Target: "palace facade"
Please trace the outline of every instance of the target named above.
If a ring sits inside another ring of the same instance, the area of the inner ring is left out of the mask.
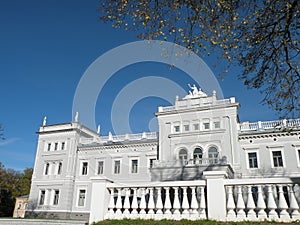
[[[38,142],[28,208],[26,214],[28,216],[86,220],[92,222],[98,219],[111,218],[105,213],[129,213],[133,214],[136,206],[138,213],[142,213],[143,198],[145,194],[145,215],[151,214],[151,195],[155,200],[155,206],[153,210],[155,215],[167,213],[169,208],[171,215],[175,214],[176,197],[171,198],[169,207],[166,199],[171,195],[179,195],[180,214],[184,215],[185,192],[190,214],[197,203],[199,208],[210,201],[207,196],[205,201],[204,194],[209,195],[207,178],[209,174],[222,174],[222,179],[233,181],[275,179],[293,179],[297,180],[300,176],[300,119],[259,122],[252,123],[239,121],[238,114],[239,103],[233,97],[228,99],[217,99],[215,91],[209,96],[199,90],[194,90],[182,99],[176,98],[174,106],[159,107],[155,115],[158,120],[159,133],[126,134],[115,136],[111,135],[105,136],[86,127],[78,121],[77,117],[74,122],[51,125],[42,124],[38,132]],[[99,213],[105,216],[95,216],[95,198],[94,182],[98,179],[123,186],[103,189],[109,197],[103,199],[104,209]],[[211,214],[205,206],[204,212],[199,209],[196,218],[223,219],[222,216]],[[225,196],[226,217],[230,214],[228,190],[223,187]],[[160,207],[159,192],[152,192],[157,189],[156,184],[163,190],[162,195],[166,196]],[[199,182],[200,188],[188,186],[182,188],[182,183]],[[129,194],[125,190],[126,185],[131,187]],[[166,189],[164,184],[172,185]],[[239,210],[235,210],[235,219]],[[195,195],[196,203],[194,204],[193,195]],[[283,192],[289,190],[283,187]],[[136,202],[129,197],[136,198]]]

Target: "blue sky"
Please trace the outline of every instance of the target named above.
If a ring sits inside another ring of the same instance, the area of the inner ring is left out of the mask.
[[[33,0],[24,1],[18,0],[0,0],[0,121],[4,126],[5,140],[0,142],[0,160],[6,167],[21,170],[27,167],[33,167],[37,143],[37,137],[36,132],[42,123],[43,117],[47,115],[47,123],[52,124],[70,122],[72,118],[72,106],[75,90],[80,79],[90,64],[100,56],[111,49],[128,42],[137,41],[136,34],[114,29],[108,24],[104,24],[99,21],[97,11],[98,1],[70,0],[43,1]],[[112,130],[110,115],[112,104],[119,91],[127,84],[138,78],[152,75],[161,76],[172,80],[188,90],[187,83],[194,82],[181,71],[176,69],[171,70],[165,65],[157,63],[139,63],[122,69],[117,73],[106,83],[99,96],[96,107],[96,121],[101,124],[101,133],[105,135]],[[219,80],[225,99],[234,96],[241,105],[239,112],[240,121],[274,120],[278,118],[277,114],[259,103],[263,97],[257,90],[248,90],[236,78],[239,70],[232,70],[224,81]],[[132,109],[129,120],[133,132],[141,132],[148,129],[148,123],[159,105],[169,105],[165,100],[156,97],[141,99]],[[210,67],[215,74],[219,73],[223,65],[213,56],[202,58]]]

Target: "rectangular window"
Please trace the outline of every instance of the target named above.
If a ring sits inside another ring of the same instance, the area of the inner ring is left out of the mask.
[[[176,133],[180,132],[180,127],[181,126],[177,125],[175,126],[174,127],[174,132]]]
[[[220,121],[215,121],[214,123],[214,127],[215,129],[219,129],[220,127]]]
[[[18,208],[16,209],[21,209],[21,203],[18,203]]]
[[[258,168],[258,165],[257,156],[256,152],[252,153],[248,153],[249,164],[249,168]]]
[[[298,150],[298,158],[300,164],[300,150]]]
[[[45,190],[41,190],[40,192],[40,196],[39,205],[44,205],[45,197]]]
[[[283,160],[282,156],[281,151],[274,151],[272,152],[273,156],[273,163],[274,167],[283,167]]]
[[[65,146],[65,142],[62,142],[61,145],[61,150],[64,150]]]
[[[153,158],[149,160],[149,167],[152,168],[153,168],[154,161],[157,159]]]
[[[55,143],[54,151],[55,149],[55,152],[58,148],[58,143]]]
[[[138,160],[134,159],[136,160],[131,160],[131,173],[138,173]]]
[[[60,175],[61,174],[62,166],[62,162],[59,162],[58,167],[57,174]]]
[[[58,205],[59,197],[59,190],[55,190],[54,194],[53,205]]]
[[[199,130],[199,124],[194,124],[193,127],[194,125],[194,130],[197,131]]]
[[[115,162],[114,160],[114,174],[120,174],[120,160],[116,160]]]
[[[184,131],[187,131],[185,132],[189,131],[189,125],[184,125]]]
[[[47,175],[49,174],[49,170],[50,164],[48,163],[47,162],[45,166],[45,170],[44,174]]]
[[[48,149],[46,150],[50,151],[51,149],[51,143],[48,143]]]
[[[204,124],[203,122],[203,126],[204,130],[206,130],[210,129],[210,125],[209,122],[205,122]]]
[[[103,174],[104,170],[104,162],[103,161],[99,161],[98,163],[98,167],[97,174]]]
[[[86,190],[79,190],[78,207],[79,206],[84,206],[85,204],[85,200]]]
[[[82,173],[80,174],[84,175],[87,175],[88,171],[88,162],[83,162],[82,165]]]

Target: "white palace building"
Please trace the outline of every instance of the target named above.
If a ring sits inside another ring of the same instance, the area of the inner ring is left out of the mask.
[[[78,121],[78,114],[74,122],[47,126],[45,120],[38,132],[38,142],[28,208],[26,213],[27,217],[38,217],[85,220],[90,223],[107,219],[139,218],[144,219],[187,219],[192,220],[209,219],[223,221],[264,220],[287,221],[285,222],[300,220],[299,208],[300,200],[300,119],[248,123],[239,121],[238,116],[239,105],[234,98],[226,99],[217,99],[215,91],[209,96],[194,86],[192,92],[181,100],[177,96],[173,106],[159,107],[157,114],[159,133],[148,133],[101,136],[99,132],[92,131]]]

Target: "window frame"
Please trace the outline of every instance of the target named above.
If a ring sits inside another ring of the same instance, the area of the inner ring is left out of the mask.
[[[46,162],[45,164],[44,171],[44,175],[50,175],[50,162]]]
[[[65,142],[61,142],[61,150],[65,150],[65,144],[66,146]]]
[[[47,151],[51,151],[51,147],[52,143],[48,143],[47,147]]]
[[[53,201],[52,204],[54,205],[58,205],[59,203],[60,191],[57,189],[55,189],[53,193],[54,193],[53,197]]]
[[[259,161],[259,156],[257,155],[259,155],[257,151],[247,151],[247,169],[254,170],[258,169],[260,168]],[[256,158],[256,165],[258,166],[254,167],[251,167],[250,163],[250,159],[249,154],[255,154]]]
[[[99,175],[103,175],[104,173],[104,164],[105,166],[104,160],[98,160],[97,163],[97,169],[96,174]],[[101,166],[102,170],[100,172],[100,163],[102,163],[102,168]]]
[[[113,174],[116,175],[120,175],[121,173],[121,159],[114,159],[113,162],[114,162],[113,165]],[[116,162],[119,162],[118,173],[116,173]]]
[[[41,206],[45,205],[46,194],[46,190],[45,189],[41,189],[39,192],[39,194],[38,205]]]
[[[78,196],[77,203],[77,207],[85,207],[86,205],[87,191],[88,190],[80,188],[78,189],[78,193],[77,198]],[[82,202],[81,199],[82,199],[81,196],[81,192],[82,190],[84,194],[83,197],[84,195],[83,202],[82,206],[80,203]]]
[[[129,170],[130,174],[138,174],[139,172],[139,159],[137,158],[134,158],[130,159],[130,172]],[[134,166],[133,161],[136,161],[136,167],[132,167]]]
[[[57,171],[57,175],[61,175],[62,169],[62,162],[58,162]]]
[[[83,176],[87,176],[88,174],[88,166],[89,168],[88,163],[89,165],[88,161],[83,161],[81,162],[80,175]],[[86,167],[85,165],[86,163]]]
[[[274,149],[270,151],[271,155],[271,160],[272,168],[276,168],[274,169],[281,168],[285,168],[284,155],[282,150],[278,149]],[[274,153],[276,152],[280,152],[282,166],[275,166],[274,161]]]

